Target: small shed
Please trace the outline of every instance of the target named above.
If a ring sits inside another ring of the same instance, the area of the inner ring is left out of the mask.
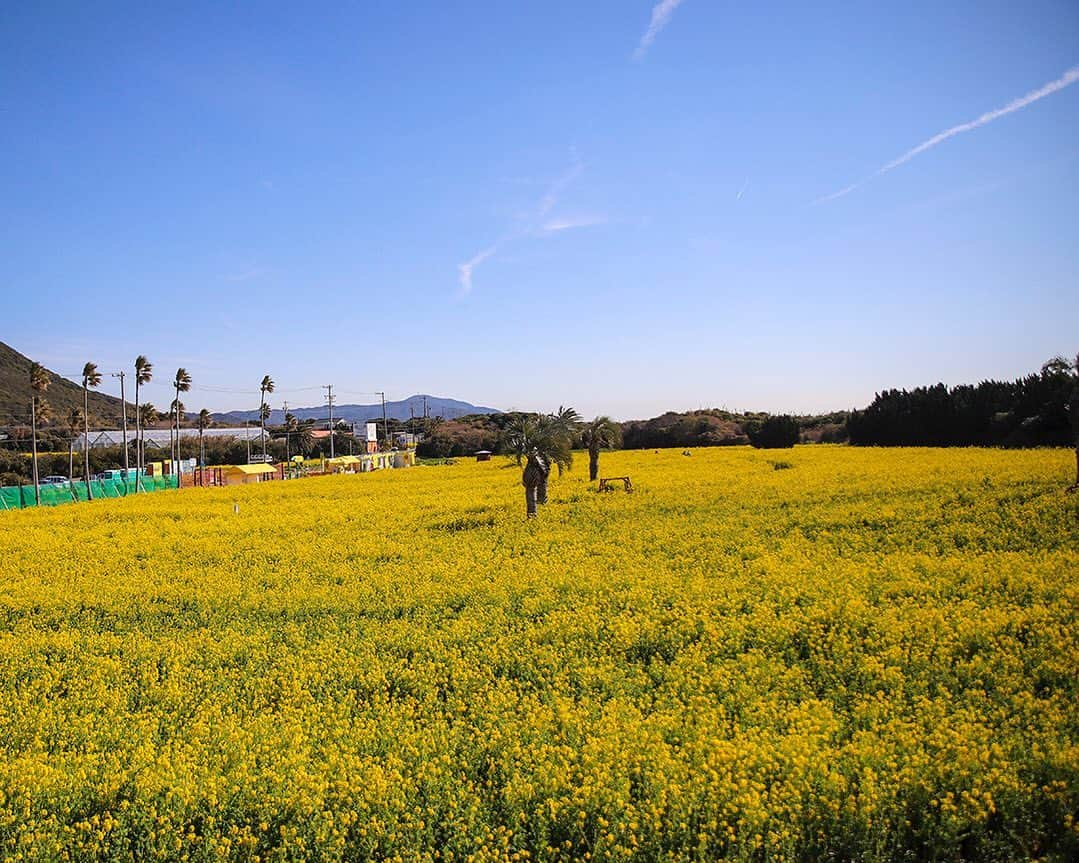
[[[345,455],[326,460],[327,466],[332,473],[355,473],[360,472],[362,460],[354,455]]]
[[[276,469],[272,465],[262,464],[249,464],[247,465],[233,465],[222,468],[222,473],[225,485],[231,485],[257,483],[276,473]]]
[[[487,461],[491,461],[492,452],[487,450],[481,450],[475,452],[476,459],[478,462]]]

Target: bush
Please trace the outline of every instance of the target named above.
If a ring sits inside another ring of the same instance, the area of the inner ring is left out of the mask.
[[[762,422],[754,423],[745,429],[752,445],[756,448],[789,448],[799,441],[800,429],[796,420],[788,415],[770,416]]]

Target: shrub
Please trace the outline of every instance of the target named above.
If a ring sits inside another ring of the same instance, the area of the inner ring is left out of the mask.
[[[756,448],[789,448],[799,441],[800,431],[797,421],[789,415],[770,416],[762,422],[753,424],[745,429],[752,445]]]

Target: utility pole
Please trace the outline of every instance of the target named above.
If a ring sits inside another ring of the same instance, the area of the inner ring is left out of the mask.
[[[385,392],[380,392],[382,404],[384,438],[388,447],[390,443],[388,434],[387,413],[386,415]]]
[[[122,425],[123,457],[125,489],[129,476],[129,458],[127,440],[127,420],[125,390],[124,386],[125,374],[124,370],[112,374],[112,377],[118,377],[120,381],[122,408]]]
[[[327,390],[327,401],[329,413],[330,447],[330,455],[331,459],[335,457],[334,444],[334,431],[332,410],[334,399],[332,392],[333,386],[332,384],[324,385],[322,388]]]

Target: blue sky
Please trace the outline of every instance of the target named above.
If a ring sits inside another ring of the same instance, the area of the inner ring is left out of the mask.
[[[342,403],[428,392],[506,408],[551,410],[561,404],[626,418],[699,407],[805,412],[865,405],[878,389],[1016,377],[1079,345],[1079,81],[1079,6],[1071,1],[877,4],[733,4],[711,0],[415,3],[306,4],[6,4],[0,12],[0,339],[65,374],[89,359],[109,371],[147,353],[163,381],[181,364],[196,380],[188,408],[257,407],[257,382],[268,372],[292,405],[317,403],[320,384],[335,383]],[[882,174],[878,170],[950,128],[954,133]],[[163,384],[149,398],[168,403]]]

